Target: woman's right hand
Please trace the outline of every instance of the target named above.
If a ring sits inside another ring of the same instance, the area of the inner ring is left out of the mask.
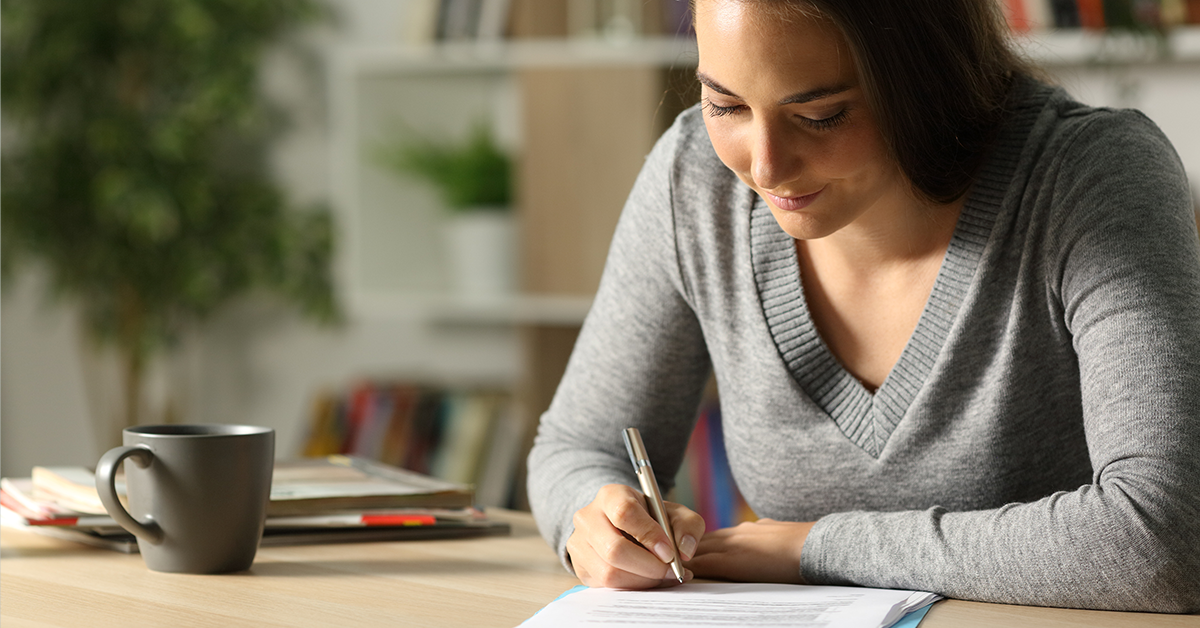
[[[671,551],[669,540],[661,525],[651,516],[646,506],[645,496],[636,489],[620,484],[610,484],[601,488],[592,502],[574,514],[574,530],[567,543],[567,551],[574,570],[586,586],[628,589],[644,589],[678,583],[670,569]],[[675,535],[681,561],[691,560],[706,526],[701,516],[680,504],[664,502]],[[685,570],[685,581],[692,578],[691,570]]]

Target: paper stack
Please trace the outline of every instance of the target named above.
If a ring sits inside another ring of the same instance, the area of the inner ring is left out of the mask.
[[[262,545],[440,538],[508,534],[509,525],[488,519],[483,511],[473,506],[474,493],[469,486],[445,481],[348,455],[280,462],[276,464]],[[136,540],[107,515],[96,493],[93,472],[80,467],[35,467],[31,478],[5,478],[0,481],[0,524],[125,552],[137,552]],[[118,492],[123,494],[124,487],[118,483]]]

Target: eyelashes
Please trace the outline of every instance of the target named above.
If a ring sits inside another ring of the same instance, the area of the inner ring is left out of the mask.
[[[707,98],[704,98],[702,102],[702,109],[711,117],[715,118],[727,116],[737,112],[744,108],[744,106],[733,106],[727,107],[717,105]]]
[[[818,130],[829,130],[842,124],[849,118],[849,109],[843,109],[831,116],[817,120],[806,118],[801,118],[810,126]]]
[[[849,108],[841,110],[837,113],[822,119],[814,119],[801,116],[796,116],[802,123],[811,128],[820,131],[832,129],[844,123],[849,117]],[[710,118],[718,118],[739,113],[746,109],[746,105],[724,106],[717,105],[705,97],[702,101],[702,108]]]

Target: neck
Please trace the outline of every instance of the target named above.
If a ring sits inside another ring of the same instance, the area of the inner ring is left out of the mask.
[[[932,258],[940,261],[946,250],[952,237],[966,197],[947,204],[925,202],[906,194],[906,198],[889,201],[882,200],[854,222],[824,238],[797,242],[797,247],[806,255],[819,257],[827,263],[833,263],[854,274],[870,275],[886,269],[926,263]]]

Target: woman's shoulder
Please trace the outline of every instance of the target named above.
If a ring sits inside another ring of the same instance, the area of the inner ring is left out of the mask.
[[[1047,95],[1045,113],[1038,121],[1035,134],[1042,134],[1049,149],[1043,157],[1055,160],[1065,166],[1086,169],[1104,170],[1113,168],[1124,171],[1146,167],[1159,167],[1166,164],[1179,165],[1179,159],[1170,141],[1157,125],[1141,111],[1135,109],[1088,105],[1078,101],[1061,88],[1042,86]]]
[[[1169,140],[1153,121],[1138,110],[1086,105],[1076,100],[1061,88],[1032,82],[1025,87],[1023,106],[1029,126],[1015,173],[1015,181],[1023,180],[1030,188],[1018,197],[1024,210],[1049,211],[1060,219],[1066,214],[1091,221],[1096,213],[1114,209],[1128,215],[1130,206],[1174,204],[1188,197],[1187,177],[1178,155]]]
[[[1192,255],[1196,238],[1192,203],[1185,170],[1170,141],[1152,120],[1138,110],[1090,106],[1076,101],[1059,88],[1047,88],[1049,95],[1029,138],[1037,144],[1033,159],[1027,163],[1027,187],[1012,196],[1018,208],[1014,218],[1021,222],[1027,237],[1040,238],[1050,259],[1057,260],[1045,268],[1066,270],[1068,257],[1086,261],[1087,268],[1099,268],[1112,264],[1112,252],[1118,248],[1171,251],[1174,256]]]

